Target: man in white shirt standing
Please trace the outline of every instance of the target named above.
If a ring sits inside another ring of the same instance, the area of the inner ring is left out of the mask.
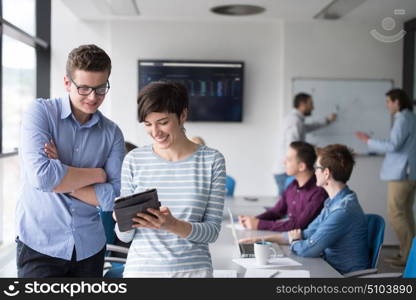
[[[289,176],[285,173],[284,158],[290,144],[295,141],[305,141],[305,137],[306,133],[316,130],[329,125],[336,120],[337,116],[336,114],[330,114],[322,122],[305,123],[305,117],[310,116],[314,108],[313,101],[311,95],[304,93],[299,93],[294,98],[293,104],[294,108],[290,112],[283,120],[279,136],[278,151],[278,160],[277,171],[274,176],[278,187],[278,195],[282,194],[284,190],[286,180]]]

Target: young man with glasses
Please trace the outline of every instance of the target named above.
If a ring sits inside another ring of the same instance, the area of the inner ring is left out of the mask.
[[[110,87],[108,79],[111,71],[111,60],[103,50],[94,45],[84,45],[74,49],[69,53],[64,80],[67,96],[54,99],[38,99],[31,104],[23,118],[19,153],[22,173],[22,189],[17,206],[17,265],[19,277],[102,277],[106,239],[97,208],[99,205],[103,211],[111,211],[113,207],[113,199],[119,195],[121,166],[124,154],[124,141],[122,133],[118,126],[98,111]]]
[[[316,160],[316,154],[313,146],[305,142],[297,141],[290,144],[284,163],[285,163],[286,173],[290,176],[294,176],[295,180],[289,185],[274,207],[261,214],[256,217],[243,215],[239,217],[240,224],[247,229],[256,230],[268,230],[281,232],[299,228],[306,228],[311,221],[320,213],[324,201],[327,197],[325,190],[321,187],[316,187],[316,180],[313,167]]]

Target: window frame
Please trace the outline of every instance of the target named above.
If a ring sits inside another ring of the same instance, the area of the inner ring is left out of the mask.
[[[0,83],[0,158],[6,156],[15,155],[19,152],[11,152],[3,153],[3,134],[2,136],[3,122],[2,116],[3,108],[3,103],[2,98],[3,94],[2,67],[2,56],[3,34],[6,34],[12,38],[32,47],[35,49],[36,57],[36,98],[50,98],[50,84],[51,62],[51,52],[50,48],[51,36],[51,0],[35,0],[35,12],[36,36],[29,34],[3,18],[3,1],[0,0]]]
[[[412,100],[414,105],[416,105],[416,96],[414,84],[415,80],[415,50],[416,44],[415,46],[416,41],[415,37],[416,33],[416,19],[413,19],[404,23],[404,29],[406,33],[404,37],[403,48],[403,88]]]

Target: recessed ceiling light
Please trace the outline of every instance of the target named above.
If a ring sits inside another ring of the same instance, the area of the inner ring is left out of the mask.
[[[249,5],[224,5],[222,6],[218,6],[211,8],[212,12],[217,14],[233,16],[241,16],[252,15],[261,13],[265,11],[265,8],[259,6]]]

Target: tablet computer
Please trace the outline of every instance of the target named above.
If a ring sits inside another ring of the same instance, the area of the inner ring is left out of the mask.
[[[147,213],[147,209],[150,208],[159,209],[160,205],[161,205],[158,199],[157,191],[156,189],[152,189],[146,191],[116,198],[114,205],[114,210],[116,217],[118,225],[120,231],[127,231],[132,229],[133,222],[132,218],[136,217],[137,213]]]

